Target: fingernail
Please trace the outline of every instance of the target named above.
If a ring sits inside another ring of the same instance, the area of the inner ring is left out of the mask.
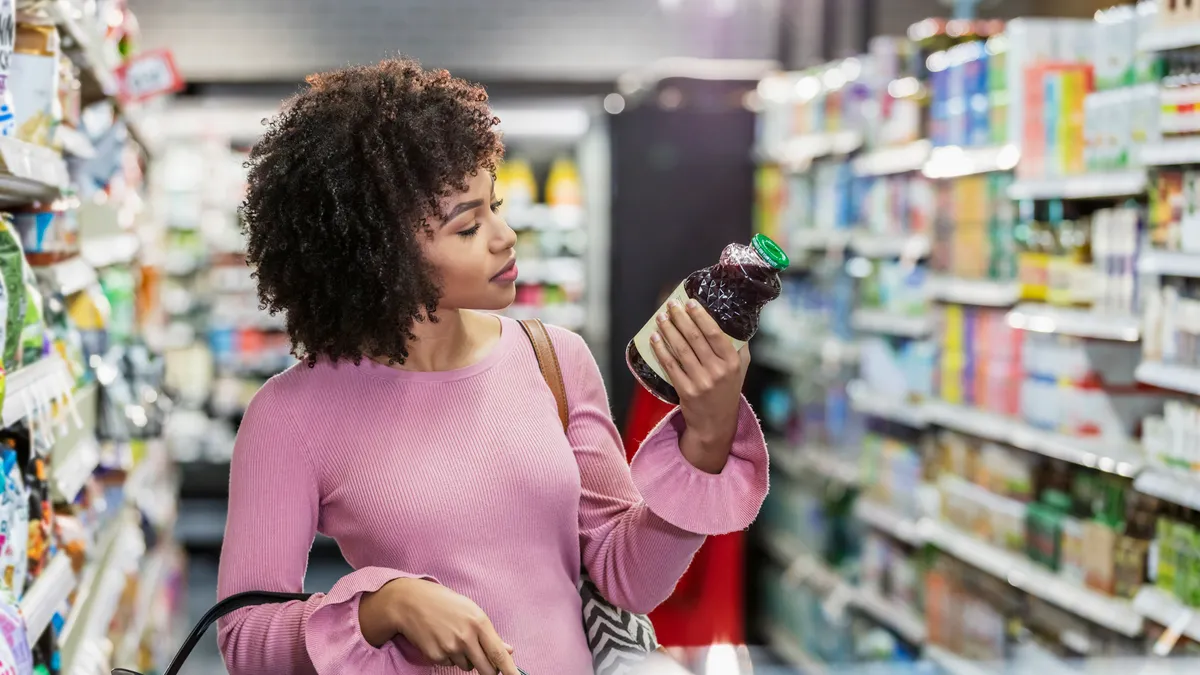
[[[652,334],[650,338],[651,342],[657,343],[661,341],[661,335],[656,332]]]
[[[696,309],[699,307],[699,303],[694,299],[689,299],[686,306],[690,309]]]
[[[665,322],[669,320],[669,315],[665,312],[659,314],[657,318],[659,322]]]
[[[680,303],[676,300],[673,299],[668,302],[669,307],[674,308],[678,308],[680,307]]]

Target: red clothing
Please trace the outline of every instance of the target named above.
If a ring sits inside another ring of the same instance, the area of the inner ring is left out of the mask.
[[[667,647],[688,647],[705,646],[717,643],[744,644],[744,621],[743,616],[744,532],[735,532],[730,534],[709,537],[696,554],[691,565],[680,580],[671,597],[650,614],[660,644]],[[661,420],[673,410],[673,406],[661,401],[642,388],[636,387],[623,441],[630,462],[641,443]]]

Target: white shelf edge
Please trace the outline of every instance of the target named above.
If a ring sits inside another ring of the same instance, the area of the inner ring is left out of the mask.
[[[61,551],[55,555],[30,588],[25,593],[19,604],[20,611],[26,622],[26,628],[31,642],[36,641],[46,630],[59,607],[75,589],[78,582],[69,557]]]
[[[1138,52],[1153,52],[1174,50],[1200,46],[1200,24],[1192,22],[1176,26],[1164,27],[1155,27],[1138,35],[1137,48]]]
[[[1020,285],[1016,281],[1006,282],[968,279],[940,276],[933,276],[928,279],[925,286],[927,297],[932,300],[956,304],[992,307],[1008,307],[1018,303],[1021,295]]]
[[[1138,151],[1139,160],[1142,165],[1149,166],[1168,166],[1192,164],[1200,163],[1200,139],[1192,137],[1184,137],[1180,138],[1169,138],[1153,143],[1149,143],[1141,146]]]
[[[1133,603],[1134,610],[1142,617],[1165,627],[1177,630],[1191,640],[1200,640],[1200,616],[1196,615],[1197,609],[1185,605],[1165,591],[1154,586],[1144,585],[1135,597]]]
[[[1141,634],[1143,627],[1142,617],[1133,610],[1132,602],[1106,596],[1075,584],[1025,558],[1011,552],[978,540],[947,525],[926,519],[921,526],[928,539],[938,547],[953,556],[995,577],[1005,580],[1016,588],[1055,605],[1091,622],[1129,637],[1135,637]]]
[[[877,259],[900,258],[907,260],[919,260],[928,256],[932,247],[931,237],[927,234],[893,234],[875,233],[864,230],[858,230],[851,233],[849,247],[856,254],[866,258]]]
[[[852,163],[852,168],[855,175],[861,177],[881,176],[920,171],[924,168],[930,157],[932,145],[929,140],[923,139],[903,145],[869,151],[854,159]]]
[[[1200,278],[1200,252],[1191,252],[1171,251],[1155,249],[1146,249],[1139,254],[1137,264],[1139,273],[1148,275],[1173,276]]]
[[[790,170],[797,171],[806,170],[813,160],[825,157],[848,154],[859,149],[863,143],[863,136],[859,131],[846,131],[819,133],[798,136],[785,140],[779,148],[762,149],[757,153],[761,159],[783,165]]]
[[[811,471],[843,485],[851,486],[859,484],[861,478],[860,471],[854,463],[838,457],[828,450],[808,449],[803,452],[801,456],[804,464]]]
[[[772,623],[765,627],[769,643],[778,655],[800,670],[801,675],[828,675],[828,670],[825,664],[805,650],[788,631]]]
[[[855,501],[854,512],[855,517],[870,527],[888,534],[898,540],[913,546],[922,546],[925,542],[925,538],[916,520],[907,518],[897,513],[889,506],[877,503],[864,497],[860,497]]]
[[[1134,481],[1134,490],[1194,510],[1200,510],[1200,477],[1158,466],[1151,466],[1140,472]]]
[[[928,160],[922,169],[922,173],[929,179],[947,179],[987,173],[1014,170],[1020,159],[1020,149],[1014,145],[977,147],[947,146],[937,147],[933,149]]]
[[[1022,303],[1007,314],[1007,324],[1014,329],[1087,338],[1133,342],[1141,341],[1141,318],[1133,315],[1108,314],[1073,308],[1065,308],[1033,303]]]
[[[1200,396],[1200,368],[1152,361],[1145,361],[1138,366],[1135,372],[1136,379],[1140,382],[1165,389],[1187,393]]]
[[[33,268],[36,275],[44,279],[65,297],[69,296],[84,290],[98,282],[96,270],[81,257],[77,256],[49,266]]]
[[[1144,460],[1133,443],[1120,443],[1087,438],[1078,438],[1034,428],[1018,420],[994,413],[939,401],[929,401],[924,404],[925,414],[932,424],[956,431],[1007,444],[1032,452],[1090,468],[1131,478],[1144,466]]]
[[[976,662],[967,659],[935,645],[927,645],[924,650],[925,657],[952,675],[993,675],[991,671]]]
[[[1036,179],[1019,179],[1009,187],[1009,197],[1014,200],[1083,199],[1098,199],[1134,196],[1145,193],[1148,186],[1148,175],[1143,169],[1117,172],[1102,172]]]
[[[2,411],[2,420],[4,427],[12,426],[29,416],[36,410],[48,407],[51,402],[61,399],[71,391],[73,385],[66,364],[58,354],[51,354],[27,366],[21,367],[8,376]]]
[[[850,383],[847,388],[852,407],[859,413],[884,419],[920,429],[928,425],[928,421],[920,404],[901,401],[893,401],[882,397],[869,390],[866,384],[859,379]]]
[[[763,535],[764,540],[772,556],[785,570],[785,578],[792,584],[808,586],[823,593],[831,593],[837,589],[850,587],[839,574],[807,549],[794,535],[774,528],[766,528]]]
[[[50,473],[56,497],[67,503],[73,503],[89,478],[100,464],[100,448],[95,436],[87,432],[66,454],[65,461],[60,461],[57,455],[51,457]]]
[[[873,591],[860,588],[856,590],[853,606],[872,617],[876,621],[894,630],[909,643],[915,645],[923,645],[928,637],[924,618],[908,608]]]
[[[917,316],[910,316],[878,309],[856,309],[851,316],[851,324],[854,329],[863,332],[915,338],[927,336],[932,330],[934,322],[929,315]]]

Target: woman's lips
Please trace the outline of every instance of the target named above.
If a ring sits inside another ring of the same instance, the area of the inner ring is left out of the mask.
[[[501,283],[505,284],[515,282],[518,275],[518,271],[515,260],[512,260],[504,266],[499,273],[492,277],[491,281],[497,283]]]

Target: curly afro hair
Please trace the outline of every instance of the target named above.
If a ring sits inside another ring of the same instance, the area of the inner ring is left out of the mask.
[[[255,268],[261,309],[284,314],[293,354],[312,365],[321,357],[359,361],[366,355],[403,364],[416,321],[434,320],[441,292],[434,271],[421,255],[417,238],[428,233],[424,218],[438,212],[440,198],[466,189],[469,178],[481,171],[494,172],[503,152],[484,88],[450,76],[445,70],[425,70],[413,59],[388,59],[374,65],[353,67],[308,77],[308,87],[287,101],[249,154],[247,195],[241,209],[249,265]]]

